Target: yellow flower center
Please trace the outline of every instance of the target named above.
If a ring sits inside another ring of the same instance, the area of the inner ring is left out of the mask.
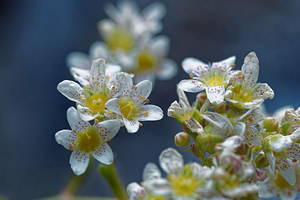
[[[105,108],[105,103],[107,102],[108,98],[107,99],[106,95],[102,94],[94,94],[88,98],[86,104],[87,106],[94,114],[99,113],[103,113]]]
[[[251,91],[248,90],[244,88],[243,89],[241,85],[234,87],[233,91],[232,89],[233,93],[232,99],[237,101],[240,102],[250,102],[254,99],[253,98]]]
[[[107,45],[110,50],[113,51],[121,50],[125,52],[129,52],[133,47],[134,43],[133,38],[127,33],[121,30],[117,29],[106,39],[106,41]]]
[[[91,127],[85,129],[77,133],[77,138],[74,144],[75,148],[86,153],[95,151],[98,149],[99,145],[103,143],[103,142],[100,137],[100,134],[95,127],[91,126]]]
[[[216,73],[212,74],[214,75],[206,79],[205,83],[206,85],[211,87],[214,86],[222,86],[223,84],[223,78],[221,77],[215,72]]]
[[[285,179],[278,171],[276,171],[277,175],[277,179],[275,179],[272,177],[273,180],[276,186],[281,189],[288,189],[292,187]]]
[[[159,196],[151,194],[148,196],[148,199],[151,200],[165,200],[165,196]]]
[[[197,184],[198,186],[196,179],[192,176],[182,175],[178,177],[171,178],[172,183],[172,187],[176,193],[177,195],[184,196],[190,196],[195,193],[197,189]]]
[[[137,70],[142,72],[149,71],[156,67],[157,63],[157,62],[154,56],[149,52],[144,50],[139,53],[137,57]]]
[[[135,105],[134,104],[130,99],[120,99],[119,103],[121,114],[122,112],[123,117],[124,117],[129,120],[132,120],[138,115],[139,111],[138,107]]]

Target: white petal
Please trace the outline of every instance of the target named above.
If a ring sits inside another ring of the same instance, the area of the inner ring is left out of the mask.
[[[275,196],[271,191],[269,187],[268,178],[266,178],[265,181],[261,182],[262,181],[258,181],[258,186],[259,186],[258,190],[258,194],[260,198],[270,198],[274,196]]]
[[[160,178],[161,177],[161,173],[157,166],[153,163],[147,163],[147,164],[144,169],[143,172],[143,181],[146,181]]]
[[[155,105],[144,105],[141,109],[141,113],[139,117],[138,118],[139,121],[153,121],[162,119],[163,115],[163,112],[161,108]]]
[[[293,141],[297,141],[300,137],[300,128],[296,129],[290,136],[290,137]]]
[[[151,92],[152,88],[152,82],[148,80],[144,80],[136,85],[136,89],[133,89],[132,92],[132,98],[136,103],[141,104],[147,99]]]
[[[169,149],[165,149],[160,155],[159,158],[159,162],[162,169],[168,174],[177,174],[181,172],[183,168],[183,159],[181,155],[176,150],[172,148],[167,148]]]
[[[70,107],[67,111],[67,119],[69,124],[71,128],[77,132],[81,131],[83,129],[90,127],[90,125],[89,123],[84,121],[79,117],[79,113],[77,111],[74,107]]]
[[[290,185],[295,185],[296,181],[296,176],[294,168],[287,162],[288,161],[282,158],[278,158],[280,159],[276,160],[276,165],[278,168],[279,173],[281,174]]]
[[[174,77],[178,72],[178,68],[176,63],[172,60],[168,59],[164,59],[160,65],[160,68],[157,74],[158,79],[163,80],[168,80]]]
[[[128,133],[134,133],[138,131],[139,127],[139,122],[137,121],[130,121],[123,117],[123,121]]]
[[[244,119],[245,123],[249,126],[251,125],[255,125],[259,123],[260,121],[264,120],[264,119],[263,115],[262,115],[258,113],[251,113],[247,115]]]
[[[300,144],[298,143],[293,143],[291,147],[288,149],[287,150],[287,154],[288,156],[293,158],[297,160],[300,160]]]
[[[104,39],[110,36],[110,34],[114,31],[116,27],[114,23],[110,20],[109,19],[106,19],[99,21],[97,25],[98,27],[98,29],[100,33]]]
[[[101,163],[106,164],[104,165],[108,165],[112,164],[113,160],[113,153],[111,149],[107,143],[105,143],[100,146],[99,150],[98,150],[92,154],[94,158],[100,162]]]
[[[160,35],[161,36],[157,36],[151,40],[150,48],[152,53],[156,55],[158,57],[163,57],[168,54],[169,50],[169,44],[170,42],[168,37]]]
[[[62,145],[67,149],[73,149],[74,142],[76,139],[76,134],[74,133],[70,130],[62,130],[60,131],[55,134],[55,138],[57,142],[57,143]]]
[[[157,196],[161,196],[168,197],[171,192],[170,184],[168,180],[164,178],[161,178],[157,179],[151,180],[144,182],[143,181],[144,188],[148,191],[153,195]]]
[[[262,97],[264,99],[273,99],[274,95],[274,91],[271,88],[267,83],[259,83],[259,87],[257,91],[256,91],[258,95]]]
[[[103,42],[102,42],[97,41],[93,43],[90,47],[90,48],[89,52],[92,59],[97,59],[102,58],[106,60],[111,58],[109,57],[111,56],[107,47]]]
[[[216,105],[222,103],[224,100],[224,95],[225,91],[224,86],[216,86],[214,87],[207,87],[206,90],[207,97],[211,103]]]
[[[90,59],[87,54],[80,52],[73,52],[67,55],[66,62],[69,68],[74,67],[84,69],[89,69],[90,67]]]
[[[242,72],[244,73],[245,77],[244,82],[246,83],[255,84],[257,81],[259,73],[259,62],[257,57],[255,53],[253,52],[251,52],[245,57],[243,66],[242,67]]]
[[[273,136],[270,141],[271,147],[272,145],[272,150],[276,152],[280,152],[288,148],[290,148],[293,142],[290,138],[289,136],[285,136],[278,134],[274,136]]]
[[[145,189],[135,182],[133,182],[128,185],[126,190],[128,195],[129,195],[130,200],[144,200],[145,196],[146,196],[146,192]]]
[[[72,75],[80,84],[85,86],[89,84],[89,81],[90,71],[91,70],[78,68],[72,67],[71,66],[70,71]]]
[[[275,178],[276,178],[275,164],[275,160],[276,161],[274,156],[273,153],[268,153],[266,154],[269,164],[270,164],[270,168],[272,173]]]
[[[233,129],[234,135],[238,135],[242,137],[243,139],[244,137],[246,126],[247,125],[243,122],[237,122],[235,126],[234,127],[234,131]]]
[[[280,194],[280,199],[283,200],[295,200],[297,195],[297,193],[298,192],[294,191],[289,190],[289,192],[288,190],[286,194],[285,191],[281,191]]]
[[[106,68],[105,75],[110,76],[108,77],[113,77],[116,73],[121,71],[121,67],[119,65],[111,64],[106,64]]]
[[[160,20],[164,17],[166,13],[166,9],[164,5],[163,4],[159,2],[154,2],[156,3],[153,3],[146,7],[143,11],[143,15],[146,19],[147,20]]]
[[[226,72],[232,69],[232,65],[235,63],[236,57],[234,56],[232,56],[228,58],[218,62],[213,62],[212,64],[212,68],[218,70],[218,71],[222,71],[224,70]]]
[[[87,107],[84,107],[78,104],[77,107],[78,112],[80,117],[83,121],[90,121],[94,119],[99,115],[97,114],[93,114],[91,110]]]
[[[183,80],[179,82],[178,86],[183,90],[189,92],[195,92],[193,93],[199,92],[205,89],[206,89],[206,85],[199,81],[194,79],[191,79],[187,80]]]
[[[124,72],[120,72],[119,76],[115,77],[118,79],[118,82],[123,84],[122,88],[122,92],[121,96],[125,97],[126,98],[130,97],[131,95],[133,83],[132,78],[130,75],[130,74]]]
[[[115,119],[113,120],[108,120],[101,122],[98,123],[93,126],[100,130],[101,130],[101,136],[102,140],[106,141],[113,138],[118,132],[120,128],[120,124],[119,120]]]
[[[247,142],[256,146],[260,146],[262,143],[263,139],[261,135],[257,129],[253,127],[249,127],[246,131],[245,136],[246,134],[246,140]]]
[[[90,77],[89,79],[90,85],[93,91],[97,93],[102,91],[104,89],[105,81],[105,68],[106,70],[105,64],[105,60],[103,59],[95,59],[97,60],[93,60],[93,61],[90,73]]]
[[[81,95],[83,90],[80,85],[73,81],[65,80],[61,82],[60,82],[57,87],[57,90],[67,98],[72,101],[76,102],[77,103],[81,103]]]
[[[205,69],[209,68],[207,67],[209,66],[205,63],[195,58],[185,58],[182,62],[182,66],[185,72],[189,74],[193,73],[195,71],[199,71],[199,69],[202,69],[201,66],[204,66]]]
[[[84,173],[86,170],[88,166],[89,162],[89,154],[78,152],[80,151],[73,151],[70,158],[69,162],[73,171],[76,175],[80,175]]]
[[[115,98],[108,100],[105,105],[106,108],[110,111],[114,113],[116,113],[122,115],[121,110],[120,112],[119,100],[118,98]]]

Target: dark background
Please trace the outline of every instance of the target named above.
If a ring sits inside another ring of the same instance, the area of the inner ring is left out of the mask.
[[[90,0],[27,0],[21,1],[12,0],[0,2],[0,92],[0,194],[13,199],[33,199],[55,195],[62,189],[71,172],[68,161],[71,153],[55,142],[54,135],[59,130],[69,128],[66,118],[66,109],[74,104],[57,92],[56,87],[60,81],[71,78],[65,63],[66,54],[73,51],[87,51],[92,42],[101,39],[96,28],[96,23],[107,16],[103,13],[103,5],[110,1]],[[300,106],[300,83],[299,79],[300,69],[300,1],[262,0],[243,1],[239,0],[167,0],[162,1],[167,7],[167,14],[163,20],[164,28],[162,33],[168,35],[171,41],[170,57],[178,63],[180,73],[170,81],[157,81],[150,98],[151,103],[161,106],[166,114],[162,121],[154,122],[145,122],[143,127],[135,134],[127,134],[124,126],[110,145],[117,155],[116,163],[125,185],[134,181],[140,182],[142,178],[142,170],[146,163],[150,161],[157,163],[159,154],[165,147],[174,147],[173,135],[181,130],[175,120],[167,117],[166,110],[173,101],[177,100],[176,83],[189,76],[183,72],[180,63],[185,57],[192,56],[207,62],[221,60],[232,55],[237,55],[237,68],[240,69],[244,57],[251,51],[256,51],[260,61],[260,72],[259,81],[268,83],[275,92],[275,99],[266,101],[267,111],[272,112],[283,105]],[[80,195],[97,196],[111,196],[109,188],[95,170],[79,192]],[[142,8],[150,4],[150,0],[142,0],[137,2]],[[184,152],[184,157],[186,162],[194,159],[193,155]]]

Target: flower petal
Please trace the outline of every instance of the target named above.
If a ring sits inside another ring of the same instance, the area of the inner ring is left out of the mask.
[[[78,151],[73,151],[70,158],[69,162],[73,171],[76,175],[80,175],[84,173],[86,170],[88,166],[89,162],[89,154],[85,153],[82,153]]]
[[[271,88],[267,83],[259,83],[259,87],[257,91],[255,92],[264,99],[273,99],[274,95],[274,91]]]
[[[139,127],[139,122],[137,121],[130,121],[123,117],[123,121],[128,133],[134,133],[138,131]]]
[[[280,158],[276,160],[276,167],[278,167],[278,169],[277,169],[279,172],[285,179],[290,185],[295,185],[296,180],[296,176],[294,168],[289,164],[287,160],[283,158]]]
[[[97,59],[95,60],[94,60],[91,67],[90,76],[89,80],[91,89],[95,92],[98,93],[98,92],[102,92],[104,88],[105,82],[105,68],[106,70],[105,64],[105,60],[103,59]]]
[[[88,69],[84,69],[73,67],[71,67],[70,70],[71,73],[75,80],[76,79],[80,84],[85,86],[89,84],[89,80],[90,72]]]
[[[283,200],[294,200],[296,199],[297,193],[296,191],[289,190],[287,191],[281,191],[280,194],[280,199]]]
[[[176,150],[172,148],[167,148],[169,149],[165,149],[160,155],[159,158],[159,162],[162,169],[168,174],[177,174],[181,172],[183,168],[183,159],[181,155]]]
[[[244,81],[246,83],[250,83],[250,85],[255,84],[257,81],[259,73],[259,62],[257,57],[255,53],[253,52],[251,52],[245,57],[243,66],[242,67],[242,72],[243,72],[245,76]]]
[[[113,120],[108,120],[101,122],[98,123],[94,125],[94,127],[98,128],[96,129],[101,131],[101,137],[103,141],[106,141],[112,139],[118,132],[120,128],[120,124],[119,120],[115,119]]]
[[[207,73],[208,69],[208,65],[205,63],[195,58],[185,58],[182,62],[182,66],[185,72],[189,74],[194,73],[196,70],[201,76],[204,72],[205,75]],[[201,73],[202,71],[203,73]]]
[[[263,139],[260,133],[257,129],[253,127],[249,127],[246,131],[245,136],[246,136],[246,140],[247,142],[256,146],[260,146],[262,143]]]
[[[212,68],[218,71],[222,71],[226,72],[232,69],[232,65],[235,63],[236,57],[234,56],[232,56],[228,58],[218,62],[213,62],[212,64]]]
[[[126,190],[128,195],[129,195],[130,200],[142,200],[146,197],[146,193],[145,189],[135,182],[133,182],[128,185]]]
[[[79,113],[77,111],[74,107],[70,107],[67,111],[67,119],[69,124],[71,128],[77,132],[81,131],[83,129],[90,127],[90,125],[89,123],[84,121],[79,117]]]
[[[245,117],[243,121],[245,121],[245,122],[248,126],[252,125],[256,125],[257,124],[261,121],[265,119],[264,118],[263,115],[262,115],[258,113],[251,113],[249,114]]]
[[[280,152],[286,149],[291,147],[293,142],[290,138],[289,136],[285,136],[278,134],[276,135],[275,135],[271,138],[270,143],[272,147],[272,150],[276,152]]]
[[[291,147],[288,149],[287,148],[287,153],[286,155],[293,158],[297,160],[300,160],[300,144],[298,143],[293,143]]]
[[[293,141],[297,141],[300,137],[300,128],[296,129],[290,136],[290,137]]]
[[[269,164],[270,164],[270,168],[272,173],[275,178],[276,178],[275,163],[276,160],[273,154],[274,153],[268,153],[266,154]]]
[[[246,124],[243,122],[237,122],[233,128],[234,135],[238,135],[242,137],[243,139],[244,137],[246,127]]]
[[[136,89],[133,89],[132,92],[132,98],[136,103],[141,104],[147,99],[151,92],[152,88],[152,82],[148,80],[144,80],[136,85]]]
[[[57,87],[57,90],[67,98],[72,101],[76,102],[77,103],[81,103],[81,95],[83,90],[80,85],[73,81],[65,80],[61,82],[60,82]]]
[[[224,100],[224,96],[225,90],[224,86],[215,86],[213,87],[207,87],[206,90],[207,97],[211,103],[216,105],[222,103]]]
[[[164,57],[169,51],[169,44],[170,42],[168,37],[167,36],[159,35],[161,36],[157,36],[151,40],[150,47],[152,53],[157,57]]]
[[[90,121],[94,119],[99,115],[98,113],[94,114],[92,112],[88,107],[84,107],[78,104],[77,107],[78,112],[80,117],[83,121]]]
[[[111,56],[107,47],[103,42],[95,41],[97,42],[92,43],[92,45],[90,47],[89,52],[92,59],[97,59],[102,58],[106,60],[111,58],[109,57]]]
[[[108,100],[105,105],[106,108],[110,111],[114,113],[116,113],[122,115],[121,110],[120,112],[119,100],[118,98],[115,98]]]
[[[102,37],[105,39],[110,36],[110,34],[116,29],[116,25],[110,20],[108,19],[104,19],[100,21],[99,21],[97,25],[99,31]]]
[[[71,150],[73,149],[74,141],[75,141],[77,136],[76,135],[75,133],[70,130],[62,130],[60,131],[55,134],[55,138],[58,144],[60,144],[66,148],[67,149]]]
[[[147,164],[144,169],[143,172],[143,181],[147,181],[157,179],[161,177],[161,173],[157,166],[153,163],[147,163]]]
[[[183,80],[179,82],[178,86],[183,90],[188,92],[192,92],[194,93],[199,92],[205,89],[206,89],[206,85],[199,81],[195,79],[191,79],[187,80]]]
[[[118,80],[118,82],[123,84],[122,88],[122,92],[121,96],[126,97],[124,98],[129,98],[131,95],[133,83],[132,78],[130,75],[130,74],[124,72],[120,72],[118,76],[116,77]]]
[[[69,68],[74,67],[84,69],[89,69],[90,67],[90,59],[87,54],[80,52],[73,52],[67,55],[66,62]]]
[[[163,112],[161,108],[155,105],[144,105],[141,109],[141,113],[139,117],[138,118],[139,121],[153,121],[162,119],[163,115]]]
[[[158,79],[163,80],[168,80],[174,77],[178,72],[177,64],[172,60],[168,59],[164,59],[160,65],[160,68],[157,74]]]
[[[102,144],[98,150],[92,154],[94,158],[100,162],[101,163],[106,164],[104,165],[108,165],[112,164],[113,160],[113,153],[111,149],[107,143],[103,143],[105,144]]]
[[[162,3],[158,2],[154,2],[145,8],[142,13],[143,13],[144,18],[147,20],[160,20],[164,17],[166,13],[166,9],[164,5]]]

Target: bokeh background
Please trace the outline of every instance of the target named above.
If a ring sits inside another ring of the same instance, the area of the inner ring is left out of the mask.
[[[117,2],[106,0],[50,0],[11,0],[0,2],[0,128],[0,194],[15,200],[35,199],[58,194],[72,173],[68,161],[71,152],[66,150],[55,142],[54,135],[59,130],[69,128],[66,118],[66,109],[74,104],[61,95],[56,89],[57,84],[64,79],[72,79],[65,64],[66,55],[73,51],[87,52],[91,43],[101,39],[96,28],[96,22],[106,17],[102,6],[108,2]],[[267,111],[272,112],[283,105],[300,106],[300,83],[299,79],[300,69],[300,0],[250,0],[246,1],[238,0],[166,0],[162,1],[167,7],[167,14],[163,20],[164,26],[162,33],[168,35],[171,40],[170,57],[178,63],[180,73],[171,81],[157,81],[150,97],[151,102],[162,107],[165,113],[163,120],[156,122],[145,122],[143,127],[135,134],[128,134],[124,127],[110,144],[116,155],[116,164],[125,184],[135,181],[141,182],[143,168],[148,161],[157,163],[159,154],[165,147],[174,147],[173,136],[182,129],[175,120],[167,117],[166,110],[173,101],[177,100],[176,83],[189,76],[183,72],[180,63],[185,57],[192,56],[207,62],[221,60],[232,55],[237,55],[237,69],[241,67],[243,59],[250,51],[256,51],[260,61],[260,72],[259,81],[269,83],[275,92],[275,99],[266,101]],[[80,190],[78,195],[93,196],[112,196],[110,189],[95,170]],[[138,6],[144,7],[153,1],[147,0],[138,0]],[[183,152],[186,161],[195,159],[193,155]]]

